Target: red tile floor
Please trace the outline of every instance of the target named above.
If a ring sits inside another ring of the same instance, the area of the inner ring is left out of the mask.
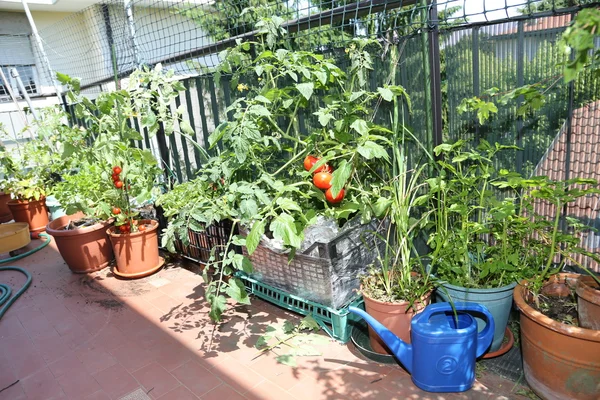
[[[258,357],[254,344],[267,325],[298,317],[255,298],[250,306],[237,307],[228,312],[224,323],[216,327],[211,324],[203,298],[201,276],[175,263],[170,263],[156,275],[135,281],[117,280],[108,269],[88,275],[71,274],[53,244],[27,258],[8,264],[26,268],[33,276],[32,286],[11,308],[0,321],[0,400],[87,399],[264,399],[282,400],[289,399],[519,399],[524,389],[511,382],[485,372],[470,391],[459,394],[433,394],[421,391],[413,385],[408,374],[398,366],[377,365],[356,355],[351,345],[341,345],[334,341],[319,347],[322,356],[299,357],[295,368],[278,364],[271,354]],[[25,279],[17,273],[2,271],[0,281],[18,288]]]

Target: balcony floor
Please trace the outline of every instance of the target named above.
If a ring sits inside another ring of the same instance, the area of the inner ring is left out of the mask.
[[[25,267],[33,276],[33,283],[27,292],[21,296],[0,321],[0,400],[99,399],[264,399],[282,400],[289,399],[433,399],[526,399],[527,389],[485,371],[469,392],[455,394],[432,394],[417,389],[406,372],[398,366],[378,365],[360,358],[351,345],[341,345],[334,341],[318,348],[324,355],[297,358],[298,366],[294,368],[276,363],[273,354],[258,356],[254,344],[268,325],[289,319],[298,320],[297,316],[256,298],[250,306],[239,306],[228,312],[224,323],[215,328],[209,321],[207,308],[203,299],[202,279],[193,266],[171,263],[153,276],[134,281],[117,280],[108,269],[88,275],[73,275],[64,263],[53,243],[29,257],[5,265]],[[0,281],[18,288],[24,281],[23,275],[9,271],[1,271]]]

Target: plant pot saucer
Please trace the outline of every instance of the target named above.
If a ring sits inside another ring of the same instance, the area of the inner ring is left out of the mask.
[[[149,270],[143,271],[143,272],[128,274],[119,272],[117,268],[115,267],[113,268],[112,273],[117,276],[124,279],[135,279],[145,277],[150,275],[156,272],[164,266],[165,261],[163,257],[159,257],[159,262],[157,266]]]
[[[366,322],[362,320],[356,322],[352,329],[351,340],[359,352],[368,359],[383,364],[398,364],[397,359],[393,355],[385,354],[381,354],[374,351],[373,350],[370,344],[368,329]]]
[[[506,341],[503,340],[503,342],[501,346],[498,350],[484,354],[481,358],[486,359],[494,358],[505,354],[513,347],[514,341],[514,336],[511,330],[507,327],[505,331],[504,338]]]

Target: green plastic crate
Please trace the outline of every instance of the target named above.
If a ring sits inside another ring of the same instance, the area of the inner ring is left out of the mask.
[[[349,342],[352,332],[353,322],[358,321],[359,317],[349,312],[347,307],[352,306],[363,308],[363,302],[362,297],[356,298],[348,305],[340,309],[334,309],[299,297],[285,292],[258,281],[250,277],[243,273],[237,273],[236,276],[243,280],[246,287],[249,293],[278,306],[303,315],[310,315],[318,322],[322,329],[326,332],[333,338],[343,343]]]

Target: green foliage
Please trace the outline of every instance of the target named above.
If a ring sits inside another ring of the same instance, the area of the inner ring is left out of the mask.
[[[34,120],[15,137],[11,138],[4,132],[0,132],[2,139],[15,139],[16,144],[12,151],[2,148],[0,154],[1,172],[4,178],[0,184],[1,189],[11,193],[16,199],[23,200],[33,199],[38,200],[54,190],[54,185],[60,180],[62,175],[66,174],[78,165],[78,161],[70,156],[70,149],[81,143],[82,134],[79,130],[71,128],[67,123],[67,116],[58,105],[38,110],[38,119]],[[64,153],[69,156],[63,157]]]
[[[131,141],[142,139],[139,132],[132,128],[131,119],[137,118],[152,136],[158,131],[160,122],[166,134],[174,133],[176,126],[185,127],[181,120],[182,108],[171,114],[170,105],[172,101],[184,87],[180,82],[173,80],[173,71],[163,72],[159,64],[153,69],[145,69],[136,71],[131,75],[126,89],[100,93],[94,102],[80,95],[77,90],[78,80],[64,75],[60,76],[61,82],[72,89],[66,94],[73,104],[75,116],[83,123],[78,129],[90,144],[71,147],[63,156],[67,158],[77,158],[81,163],[81,170],[78,174],[66,177],[64,182],[57,186],[54,194],[68,211],[82,211],[88,215],[102,219],[115,218],[115,226],[129,224],[134,227],[133,218],[137,215],[132,209],[152,200],[161,192],[158,179],[161,175],[161,171],[153,154],[148,150],[143,150],[132,146]],[[112,177],[114,165],[122,169],[119,178],[123,183],[123,188],[115,188]],[[124,211],[115,215],[112,211],[113,206]]]
[[[370,221],[376,210],[379,215],[385,214],[377,200],[380,194],[389,191],[383,184],[390,179],[381,177],[381,171],[390,165],[388,150],[393,133],[389,128],[372,122],[378,103],[395,101],[397,97],[409,102],[405,89],[396,85],[387,85],[374,91],[367,90],[368,75],[374,65],[366,47],[378,45],[375,41],[357,40],[349,46],[346,53],[352,67],[348,76],[334,62],[312,52],[287,50],[282,44],[286,35],[281,26],[283,18],[258,18],[256,25],[260,32],[255,41],[241,42],[220,54],[221,63],[215,74],[216,81],[226,77],[232,91],[237,97],[227,109],[229,118],[218,126],[209,137],[210,149],[217,154],[204,165],[194,180],[181,184],[158,200],[171,222],[163,237],[164,246],[172,250],[177,239],[187,244],[187,228],[201,231],[209,225],[229,218],[248,232],[247,239],[237,238],[232,234],[230,239],[246,245],[251,255],[264,234],[282,242],[292,253],[302,244],[304,229],[315,222],[318,214],[332,217],[342,224],[349,218],[359,213],[364,221]],[[208,265],[216,270],[216,278],[210,280],[206,295],[213,308],[212,317],[219,317],[226,306],[221,297],[228,294],[229,283],[221,279],[250,263],[227,249],[219,249]],[[345,190],[345,199],[338,205],[328,204],[322,191],[313,186],[311,173],[304,170],[302,161],[309,153],[322,158],[315,168],[327,163],[333,167],[332,189],[333,193]],[[299,121],[313,118],[318,121],[316,129],[306,130]]]
[[[465,140],[451,144],[442,144],[435,149],[436,155],[444,157],[438,163],[441,169],[439,177],[429,179],[428,183],[436,211],[429,243],[433,250],[432,263],[438,278],[459,286],[479,288],[499,287],[526,278],[541,281],[562,268],[567,259],[571,259],[573,253],[583,252],[578,246],[577,234],[584,228],[574,220],[568,220],[569,229],[559,230],[559,222],[563,206],[587,195],[599,193],[596,182],[592,180],[577,179],[561,182],[552,181],[546,177],[522,178],[520,174],[504,170],[497,171],[493,166],[496,155],[504,150],[513,150],[514,146],[491,145],[484,140],[474,149],[468,149]],[[553,205],[552,214],[546,215],[539,213],[541,202]],[[554,265],[557,253],[562,255],[559,266]]]
[[[600,49],[596,48],[594,41],[599,35],[600,27],[600,12],[595,8],[588,8],[580,11],[576,17],[573,25],[567,28],[562,37],[562,43],[565,47],[565,52],[573,57],[564,65],[564,72],[565,82],[569,82],[576,78],[585,68],[590,69],[594,77],[598,77],[600,69]]]

